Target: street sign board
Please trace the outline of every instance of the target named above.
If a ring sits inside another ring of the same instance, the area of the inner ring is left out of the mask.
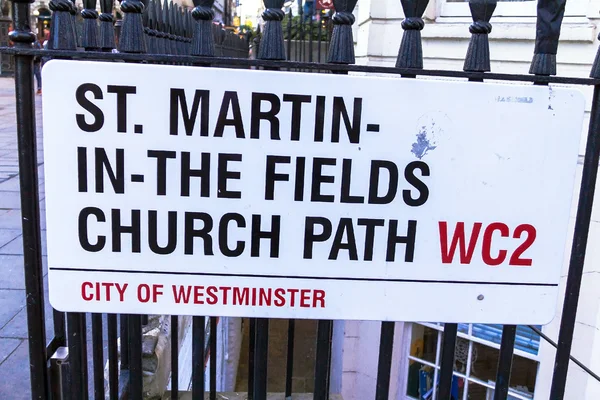
[[[300,318],[544,324],[554,316],[568,229],[585,100],[578,91],[547,86],[494,84],[374,77],[55,60],[44,66],[43,122],[50,302],[61,311]]]

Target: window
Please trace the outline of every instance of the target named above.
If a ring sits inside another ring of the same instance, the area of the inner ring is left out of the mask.
[[[453,400],[492,400],[493,398],[502,329],[501,325],[473,324],[460,324],[455,353],[454,374],[452,388]],[[438,387],[434,382],[439,383],[439,369],[441,361],[441,350],[443,334],[443,324],[415,324],[407,328],[410,335],[410,346],[407,364],[406,399],[433,400],[437,398]],[[525,326],[518,326],[517,331],[510,384],[509,399],[532,400],[538,367],[539,336]]]
[[[499,17],[504,16],[509,17],[530,16],[536,16],[537,1],[533,0],[498,0],[498,2],[492,18],[492,24],[494,21],[494,17]],[[468,5],[468,0],[439,0],[441,3],[441,16],[446,17],[471,17]],[[565,16],[585,16],[587,11],[589,0],[569,0],[566,5]]]

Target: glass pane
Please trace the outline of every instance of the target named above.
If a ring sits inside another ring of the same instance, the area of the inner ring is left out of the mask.
[[[540,336],[527,326],[519,325],[517,328],[515,346],[516,349],[532,354],[537,355],[539,350],[540,342]],[[543,328],[540,326],[534,326],[540,330]]]
[[[495,381],[496,377],[499,354],[499,350],[477,343],[473,342],[473,348],[471,356],[471,366],[470,377],[475,377],[485,382],[491,382]]]
[[[518,356],[514,356],[511,372],[510,387],[520,393],[533,395],[536,379],[538,367],[538,362]]]
[[[493,399],[493,390],[486,387],[478,384],[472,381],[469,381],[468,392],[468,397],[467,395],[468,400],[484,400]]]
[[[474,399],[490,400],[494,398],[494,389],[485,387],[471,381],[469,383],[469,389],[468,398],[469,400]],[[529,393],[528,391],[521,391],[514,388],[510,387],[509,393],[506,400],[512,400],[533,399],[533,393]],[[481,393],[485,393],[488,397],[480,397]],[[492,384],[494,382],[489,382]]]
[[[490,324],[473,324],[472,335],[478,338],[483,339],[487,341],[499,344],[501,343],[502,332],[503,328],[502,325]]]
[[[451,388],[451,395],[450,400],[462,400],[463,398],[464,391],[465,387],[465,379],[454,375],[453,378]],[[438,394],[439,392],[439,380],[438,383],[437,388]]]
[[[424,398],[428,395],[430,399],[432,394],[428,393],[433,389],[434,368],[430,367],[415,361],[409,360],[408,376],[407,381],[407,395],[411,398],[420,400]]]
[[[438,331],[416,323],[412,325],[412,335],[411,340],[410,355],[437,365],[436,362],[436,355],[437,347]]]
[[[515,344],[515,349],[536,355],[538,354],[540,338],[538,335],[527,326],[519,325],[517,328]],[[501,345],[503,326],[496,324],[473,324],[472,333],[475,337]]]
[[[469,340],[458,337],[456,341],[455,350],[454,371],[458,372],[462,374],[466,374],[469,348]]]

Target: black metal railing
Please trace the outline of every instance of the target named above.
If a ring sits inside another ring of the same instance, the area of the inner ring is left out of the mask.
[[[295,17],[282,11],[284,0],[265,0],[264,25],[252,47],[256,60],[248,59],[249,41],[213,23],[213,0],[194,0],[195,8],[191,11],[166,2],[123,0],[119,10],[126,16],[116,25],[112,1],[101,0],[101,14],[96,14],[96,0],[85,0],[79,39],[76,33],[75,9],[69,0],[52,0],[49,5],[53,12],[49,51],[33,50],[34,35],[30,30],[30,0],[12,0],[14,30],[10,35],[15,47],[3,47],[1,52],[14,56],[25,275],[32,399],[49,399],[51,390],[47,363],[58,348],[69,346],[69,379],[63,395],[76,399],[104,399],[104,364],[108,361],[108,394],[110,399],[141,399],[143,395],[142,366],[142,327],[145,322],[141,315],[106,315],[106,336],[103,329],[103,315],[91,314],[93,380],[91,386],[87,372],[87,314],[54,312],[54,337],[48,345],[45,335],[44,299],[42,277],[40,219],[38,187],[34,90],[32,77],[34,56],[54,58],[156,63],[205,67],[216,66],[321,72],[340,74],[355,72],[387,74],[409,78],[420,76],[452,77],[477,82],[497,80],[550,84],[560,83],[594,87],[594,93],[562,318],[550,399],[561,400],[564,395],[600,154],[600,59],[596,60],[590,78],[556,77],[556,52],[565,1],[540,0],[536,44],[530,75],[491,74],[488,37],[491,30],[490,19],[497,1],[470,1],[474,22],[469,29],[472,35],[463,71],[424,70],[420,31],[425,27],[422,17],[428,0],[402,1],[406,17],[402,23],[404,34],[395,68],[354,65],[354,47],[351,28],[355,20],[352,12],[358,0],[334,1],[337,12]],[[209,392],[211,400],[216,398],[216,332],[218,317],[210,316],[208,336],[205,316],[195,316],[192,323],[192,399],[203,399],[205,391],[205,363],[210,358]],[[248,399],[265,400],[267,393],[267,358],[269,342],[269,319],[250,319]],[[319,321],[316,344],[314,399],[328,399],[333,321]],[[378,400],[388,399],[395,323],[382,322],[376,392],[372,396]],[[516,330],[515,326],[507,325],[503,329],[494,400],[507,399]],[[438,399],[449,400],[458,324],[445,324],[442,350]],[[178,316],[171,318],[172,334],[172,399],[178,398]],[[288,327],[286,374],[286,397],[292,394],[292,373],[295,324],[290,320]],[[102,348],[105,336],[108,342],[106,355]],[[118,336],[120,340],[120,368],[119,361]]]

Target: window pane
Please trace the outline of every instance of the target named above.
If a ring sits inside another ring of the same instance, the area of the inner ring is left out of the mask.
[[[482,390],[486,391],[488,397],[483,397],[482,400],[488,400],[493,399],[494,395],[494,389],[490,388],[487,388],[472,382],[469,382],[469,400],[474,399],[480,399],[480,397],[473,397],[479,394]],[[528,391],[519,391],[512,387],[510,387],[509,393],[507,397],[507,400],[533,399],[533,393],[529,393]],[[473,386],[473,392],[470,391]]]
[[[465,382],[464,378],[456,377],[458,376],[453,376],[453,379],[451,389],[451,400],[462,400],[463,398],[464,391],[465,387]],[[438,391],[439,389],[439,384],[438,386]]]
[[[515,344],[515,349],[536,355],[538,354],[540,337],[527,326],[519,325],[517,328]],[[495,324],[473,324],[472,333],[475,337],[498,344],[501,344],[503,326]]]
[[[532,360],[517,356],[513,356],[513,361],[510,382],[510,387],[520,392],[527,394],[533,394],[534,390],[538,367],[538,363]]]
[[[540,336],[527,326],[519,325],[517,328],[515,347],[516,349],[532,354],[537,355],[539,350],[540,342]],[[534,326],[540,330],[543,328],[540,326]]]
[[[436,362],[436,355],[437,347],[438,331],[419,324],[412,324],[412,335],[411,340],[410,355],[437,365]]]
[[[407,383],[407,396],[408,396],[414,399],[420,399],[433,389],[434,368],[430,367],[415,361],[409,360],[408,376]]]
[[[496,377],[499,354],[499,350],[477,343],[473,342],[473,348],[471,358],[471,366],[470,377],[475,377],[485,382],[491,382],[495,381]]]
[[[493,390],[486,387],[478,384],[474,382],[470,381],[468,388],[468,400],[487,400],[493,398]]]

